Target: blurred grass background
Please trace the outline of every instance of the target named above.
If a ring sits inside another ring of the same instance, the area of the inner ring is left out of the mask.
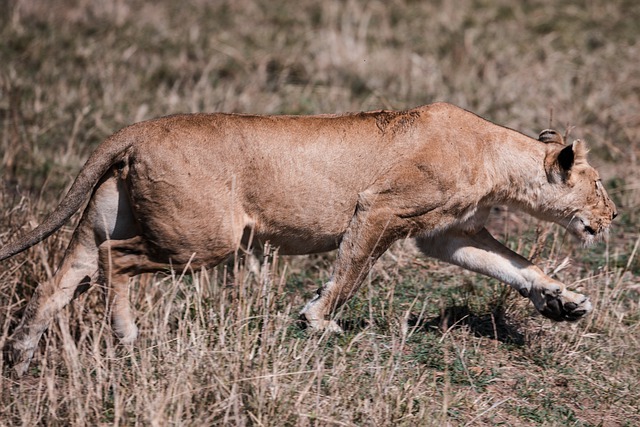
[[[591,295],[597,309],[589,319],[574,325],[555,325],[534,314],[530,306],[493,281],[418,257],[408,244],[399,244],[384,257],[343,316],[349,327],[344,337],[310,337],[295,327],[295,314],[330,271],[332,255],[292,259],[268,258],[261,278],[240,271],[234,288],[219,268],[186,276],[144,278],[134,284],[132,292],[143,337],[133,353],[118,347],[103,319],[99,291],[90,292],[62,314],[48,333],[28,378],[20,382],[0,377],[0,424],[5,425],[203,425],[640,425],[639,241],[640,169],[640,8],[634,0],[575,0],[329,1],[243,0],[227,1],[5,0],[0,17],[0,244],[35,225],[61,198],[90,152],[109,134],[133,122],[173,113],[204,111],[304,114],[412,107],[436,101],[448,101],[532,136],[550,126],[588,143],[592,157],[621,213],[608,240],[590,249],[575,244],[560,230],[506,210],[497,210],[491,225],[493,233],[566,283]],[[51,276],[71,235],[72,223],[49,240],[0,267],[0,323],[4,340],[37,283]]]

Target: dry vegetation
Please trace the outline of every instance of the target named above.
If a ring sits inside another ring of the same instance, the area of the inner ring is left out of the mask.
[[[621,212],[608,240],[589,249],[578,246],[559,229],[506,211],[497,211],[490,227],[500,237],[565,282],[591,295],[595,314],[576,324],[555,324],[536,315],[530,305],[495,281],[417,257],[408,243],[397,245],[383,258],[341,318],[348,332],[342,336],[310,336],[296,325],[296,313],[328,275],[332,255],[298,258],[267,257],[258,278],[240,268],[232,281],[222,268],[141,278],[131,286],[142,338],[132,350],[118,345],[105,318],[101,289],[90,289],[58,317],[44,338],[29,372],[20,382],[10,378],[6,365],[0,380],[0,425],[373,425],[536,425],[597,426],[640,425],[640,264],[638,260],[640,187],[640,9],[634,0],[535,0],[375,1],[197,0],[175,1],[7,0],[0,15],[0,245],[33,226],[54,207],[92,149],[107,135],[134,121],[183,111],[235,111],[265,113],[308,113],[409,107],[438,100],[454,102],[494,121],[533,135],[550,124],[590,143],[591,154]],[[51,276],[70,237],[71,224],[46,242],[0,265],[0,345],[7,338],[36,284]]]

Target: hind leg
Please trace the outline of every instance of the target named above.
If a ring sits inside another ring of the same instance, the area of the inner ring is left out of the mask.
[[[60,267],[52,279],[39,285],[27,305],[20,323],[6,344],[5,351],[18,376],[22,376],[28,367],[41,336],[48,327],[54,316],[66,305],[70,302],[79,285],[90,283],[97,270],[97,248],[80,243],[75,237],[68,248],[63,261]]]
[[[98,184],[74,234],[60,266],[52,279],[39,285],[28,303],[20,323],[8,341],[4,349],[18,376],[22,375],[26,370],[42,335],[55,315],[72,300],[79,285],[88,285],[98,273],[98,245],[110,236],[121,239],[134,235],[136,229],[123,182],[107,175]]]
[[[134,275],[146,272],[153,272],[169,268],[167,264],[154,261],[150,258],[148,248],[144,239],[140,235],[132,238],[118,241],[110,240],[103,243],[99,249],[99,266],[101,279],[105,284],[107,289],[109,306],[111,313],[114,332],[123,344],[132,344],[138,336],[138,330],[128,297],[129,279]]]
[[[129,279],[136,274],[155,272],[175,268],[180,269],[185,268],[186,264],[176,263],[169,264],[153,255],[157,253],[143,236],[138,235],[132,238],[121,240],[107,240],[99,247],[99,268],[101,279],[105,284],[108,292],[108,298],[114,332],[123,344],[132,344],[138,336],[138,329],[135,323],[135,318],[129,300],[128,292],[129,288]],[[215,265],[221,262],[234,252],[234,248],[231,246],[227,248],[221,247],[219,254],[213,254],[206,264]],[[197,260],[193,265],[201,265]]]

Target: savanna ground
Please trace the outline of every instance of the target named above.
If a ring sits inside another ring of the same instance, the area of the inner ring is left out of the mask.
[[[439,100],[448,101],[532,136],[550,125],[585,141],[621,214],[606,241],[584,249],[558,228],[503,209],[495,211],[490,227],[494,234],[574,289],[589,293],[596,311],[577,324],[556,324],[537,315],[530,304],[498,282],[417,256],[409,243],[399,243],[383,257],[341,317],[347,332],[341,336],[309,335],[296,324],[297,312],[330,273],[332,254],[297,258],[267,257],[257,277],[238,266],[233,279],[220,267],[199,271],[176,271],[169,275],[143,276],[131,285],[142,336],[133,350],[118,345],[105,318],[101,289],[90,289],[61,313],[48,331],[26,376],[17,382],[4,365],[0,383],[0,425],[338,425],[342,426],[487,425],[640,426],[640,264],[638,260],[640,187],[640,8],[635,0],[556,1],[466,0],[442,1],[181,1],[5,0],[0,11],[0,244],[35,225],[55,206],[93,148],[106,136],[132,122],[178,112],[212,111],[298,114],[410,107]],[[45,242],[0,265],[0,346],[6,339],[37,284],[52,275],[73,230],[73,222]]]

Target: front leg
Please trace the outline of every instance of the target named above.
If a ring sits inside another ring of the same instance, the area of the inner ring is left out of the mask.
[[[574,321],[580,319],[592,310],[591,304],[586,296],[567,290],[563,284],[545,275],[542,270],[521,256],[509,249],[493,238],[494,237],[484,228],[475,234],[458,230],[448,232],[435,237],[421,238],[416,239],[418,247],[424,254],[497,279],[512,286],[524,296],[529,298],[540,313],[549,318],[558,321]]]
[[[352,297],[356,292],[372,266],[379,257],[402,233],[398,219],[384,207],[370,206],[360,202],[339,247],[338,255],[331,280],[318,290],[316,297],[309,301],[300,313],[301,317],[311,329],[340,332],[341,328],[333,319],[338,309]]]

